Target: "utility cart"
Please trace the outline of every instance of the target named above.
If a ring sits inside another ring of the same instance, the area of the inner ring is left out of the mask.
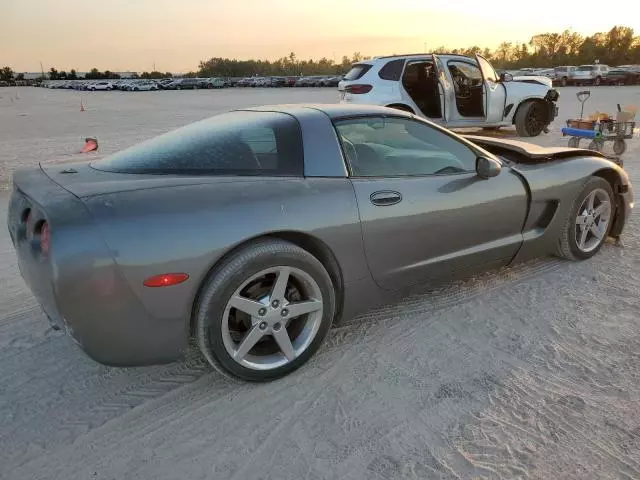
[[[618,103],[617,108],[618,111],[615,120],[606,114],[601,114],[593,115],[587,119],[583,119],[584,104],[590,95],[590,91],[582,91],[577,93],[578,100],[582,103],[581,115],[579,119],[571,119],[567,120],[567,127],[561,129],[563,136],[570,136],[568,143],[569,147],[579,148],[579,144],[582,139],[589,139],[591,140],[587,148],[596,151],[602,152],[605,142],[613,142],[613,152],[617,155],[622,155],[626,150],[626,140],[633,138],[635,126],[635,121],[631,121],[635,117],[635,112],[623,111]]]

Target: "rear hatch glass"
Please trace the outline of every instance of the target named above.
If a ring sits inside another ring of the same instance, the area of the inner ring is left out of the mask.
[[[303,152],[300,128],[295,118],[283,113],[247,111],[235,111],[209,118],[186,126],[151,139],[92,163],[91,167],[97,170],[116,173],[143,174],[221,175],[254,175],[301,176],[303,172]]]
[[[359,79],[372,68],[371,64],[361,63],[363,64],[354,64],[347,74],[344,76],[344,80],[350,81]]]

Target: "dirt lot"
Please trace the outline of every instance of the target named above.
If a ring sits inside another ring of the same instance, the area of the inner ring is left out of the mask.
[[[63,333],[52,332],[18,273],[6,228],[0,228],[0,478],[13,479],[277,479],[576,478],[640,479],[640,322],[638,296],[640,289],[640,222],[635,214],[624,236],[624,248],[609,244],[592,260],[580,263],[543,259],[412,296],[399,303],[346,321],[332,332],[326,345],[309,364],[287,378],[263,386],[227,381],[196,359],[161,367],[129,369],[104,368],[88,360]],[[0,89],[0,181],[4,186],[16,165],[85,158],[77,154],[86,136],[96,135],[103,155],[170,129],[234,107],[267,103],[336,101],[335,89],[306,89],[83,93],[84,112],[80,112],[80,93],[29,88]],[[639,87],[594,88],[586,110],[614,111],[616,103],[640,104]],[[551,133],[533,140],[538,144],[565,145],[558,132],[565,118],[579,114],[574,88],[561,89],[560,116]],[[632,140],[624,157],[629,173],[640,189],[640,139]],[[5,222],[7,193],[0,193],[0,216]]]

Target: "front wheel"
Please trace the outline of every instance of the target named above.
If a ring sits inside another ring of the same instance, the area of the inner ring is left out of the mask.
[[[522,137],[533,137],[537,136],[544,131],[548,124],[546,106],[542,101],[528,101],[519,107],[515,117],[515,124],[518,135]]]
[[[558,255],[571,260],[580,260],[589,258],[596,254],[602,246],[609,233],[613,214],[613,192],[609,183],[601,177],[591,177],[579,192],[570,211],[560,236],[558,244]]]
[[[601,84],[601,77],[596,77],[596,78],[593,83],[594,83],[595,86],[600,86]]]
[[[268,381],[287,375],[304,364],[319,348],[330,328],[335,310],[335,291],[331,280],[323,264],[305,250],[291,243],[279,240],[259,240],[237,251],[216,268],[205,285],[196,310],[196,336],[201,351],[214,368],[224,374],[250,381]]]

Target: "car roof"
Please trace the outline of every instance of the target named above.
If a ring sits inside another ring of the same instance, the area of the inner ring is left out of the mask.
[[[404,116],[410,119],[413,115],[411,113],[387,107],[371,105],[333,104],[322,104],[301,103],[297,104],[283,104],[267,105],[237,109],[243,111],[265,111],[285,113],[295,116],[317,113],[322,113],[333,119],[352,116],[375,115],[387,115]]]

